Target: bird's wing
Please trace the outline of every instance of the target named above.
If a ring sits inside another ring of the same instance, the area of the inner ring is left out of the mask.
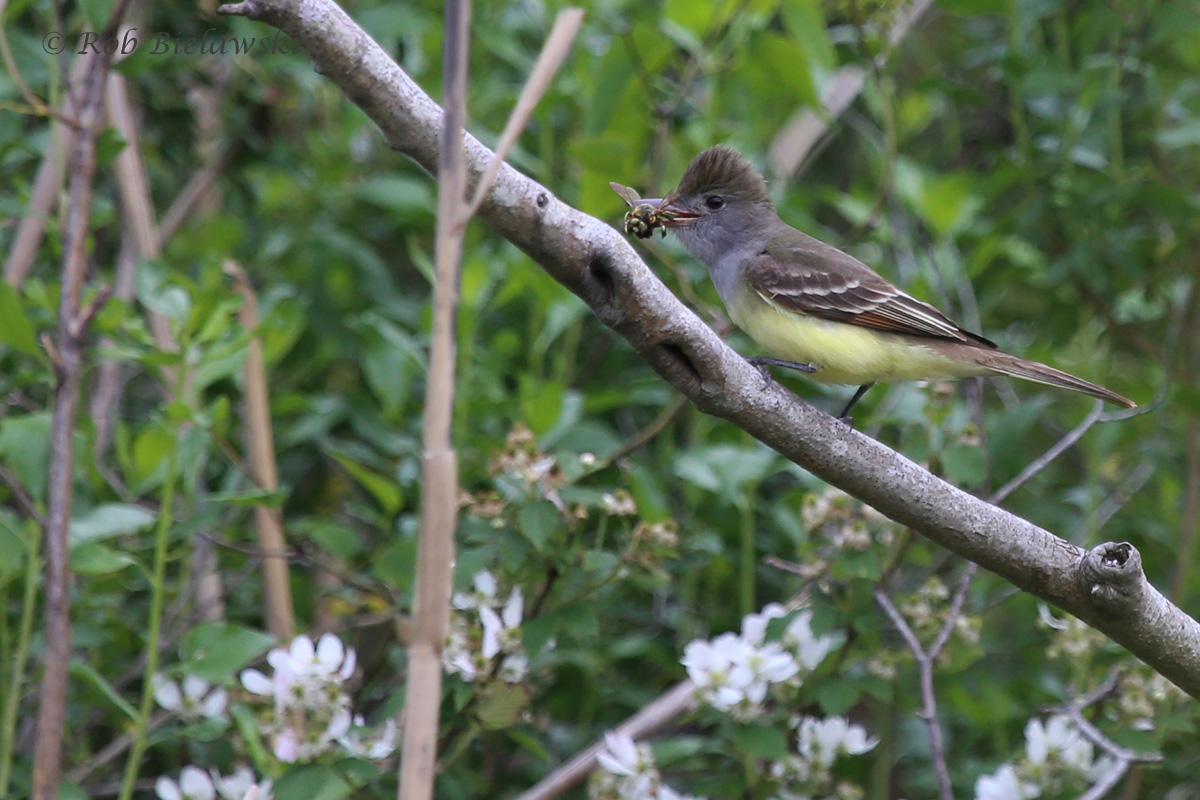
[[[930,304],[917,300],[891,284],[857,259],[831,246],[791,229],[786,236],[775,237],[762,254],[747,261],[743,267],[744,276],[750,287],[765,299],[786,309],[824,319],[892,332],[949,339],[994,348],[994,343],[962,328]]]

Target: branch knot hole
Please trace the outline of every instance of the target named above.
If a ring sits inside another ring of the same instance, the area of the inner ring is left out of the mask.
[[[616,280],[607,257],[603,255],[594,255],[587,264],[586,282],[593,296],[595,306],[611,306],[615,299],[616,291]]]

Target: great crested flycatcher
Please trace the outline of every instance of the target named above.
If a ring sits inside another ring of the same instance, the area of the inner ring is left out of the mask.
[[[647,237],[657,224],[675,233],[689,252],[705,264],[733,322],[773,357],[750,359],[750,363],[798,368],[820,382],[860,385],[842,414],[842,419],[873,383],[985,375],[1006,375],[1084,393],[1128,408],[1136,407],[1132,401],[1107,389],[1051,367],[1002,352],[989,340],[962,328],[931,305],[911,297],[853,257],[782,222],[768,196],[764,179],[736,150],[719,145],[705,150],[692,161],[676,189],[661,200],[643,200],[630,215],[640,217],[636,232]]]

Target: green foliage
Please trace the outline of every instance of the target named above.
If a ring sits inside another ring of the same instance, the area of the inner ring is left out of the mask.
[[[798,176],[770,174],[772,195],[785,219],[849,251],[1008,349],[1109,385],[1151,408],[1146,415],[1099,425],[1005,502],[1011,510],[1081,545],[1127,539],[1141,550],[1150,578],[1193,613],[1200,588],[1196,524],[1200,509],[1200,295],[1195,266],[1200,217],[1200,18],[1184,4],[945,0],[890,51],[885,42],[897,2],[600,0],[510,160],[568,202],[618,225],[623,208],[609,180],[657,197],[703,146],[728,141],[761,164],[794,113],[816,108],[839,66],[864,66],[866,86]],[[74,652],[66,756],[71,769],[126,732],[141,686],[158,504],[177,462],[179,495],[168,542],[163,671],[230,684],[267,650],[253,506],[278,507],[285,525],[300,629],[332,624],[361,654],[357,698],[375,719],[397,710],[406,660],[392,617],[410,614],[420,495],[420,429],[426,374],[435,187],[298,53],[226,57],[148,54],[149,31],[273,37],[267,25],[153,3],[137,21],[144,47],[118,67],[142,113],[142,154],[159,220],[190,176],[223,145],[234,149],[215,187],[153,261],[137,265],[131,300],[110,300],[94,321],[76,437],[72,542]],[[470,225],[464,254],[454,429],[462,492],[456,589],[486,568],[525,594],[521,637],[531,670],[525,681],[447,679],[440,797],[512,796],[686,675],[678,660],[687,642],[739,628],[743,611],[805,591],[817,629],[846,633],[796,704],[766,721],[736,724],[701,711],[654,743],[671,785],[715,796],[762,796],[762,764],[795,747],[786,714],[850,714],[884,742],[838,774],[871,798],[935,796],[913,660],[871,597],[881,581],[926,647],[938,632],[962,566],[860,507],[727,424],[672,405],[674,393],[576,298],[483,224]],[[991,575],[978,575],[936,674],[955,793],[968,797],[976,777],[1019,755],[1028,718],[1091,688],[1129,657],[1081,632],[1037,626],[1038,606]],[[56,206],[32,275],[17,289],[0,282],[0,461],[13,481],[0,489],[0,674],[8,739],[35,711],[41,606],[22,661],[23,599],[36,575],[35,528],[13,485],[45,511],[53,359],[40,342],[55,326],[62,238]],[[1088,413],[1088,401],[1037,386],[996,381],[976,404],[973,384],[875,388],[856,415],[863,430],[970,491],[986,496],[1021,471]],[[151,739],[141,778],[246,760],[277,777],[275,797],[394,797],[393,765],[356,760],[285,768],[255,732],[255,716],[235,703],[231,724],[247,751],[236,753],[223,729],[173,719]],[[560,3],[475,3],[469,96],[470,129],[487,143],[497,138]],[[1140,671],[1130,671],[1095,720],[1124,745],[1167,754],[1139,774],[1141,796],[1162,797],[1193,779],[1196,714]],[[248,477],[243,406],[248,333],[237,318],[245,300],[222,271],[226,257],[242,263],[257,288],[282,491],[265,494]],[[9,251],[51,131],[0,75],[0,251]],[[441,7],[432,0],[398,4],[364,0],[347,9],[435,98],[440,94]],[[58,63],[41,45],[57,24],[50,1],[9,2],[5,32],[24,83],[51,105],[63,95]],[[114,280],[123,222],[113,163],[122,145],[110,132],[101,144],[91,233],[89,294]],[[716,290],[671,238],[640,246],[669,286],[723,330]],[[109,446],[91,409],[103,361],[121,364],[124,382]],[[213,550],[225,597],[222,622],[200,622],[201,553]],[[28,746],[0,761],[0,796],[24,797],[31,767]],[[64,6],[70,38],[104,18],[109,1]],[[789,375],[780,380],[831,411],[847,396]],[[81,797],[119,779],[116,766],[95,765],[82,780]],[[163,316],[179,348],[160,348],[146,312]],[[185,366],[192,378],[176,398],[171,377]],[[799,575],[763,563],[768,555],[796,564]]]

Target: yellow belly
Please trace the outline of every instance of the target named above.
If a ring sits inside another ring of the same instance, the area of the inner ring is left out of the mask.
[[[820,382],[854,384],[948,378],[984,374],[986,370],[944,357],[915,339],[850,324],[823,320],[804,314],[788,311],[766,301],[756,294],[745,293],[728,308],[732,320],[762,348],[764,355],[818,366],[818,371],[808,376]]]

